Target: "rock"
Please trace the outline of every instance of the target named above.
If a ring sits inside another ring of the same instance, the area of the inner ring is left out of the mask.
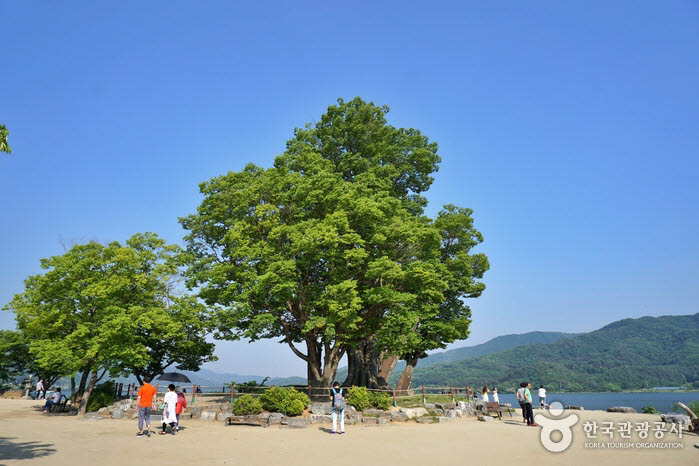
[[[200,415],[200,420],[205,421],[210,421],[216,419],[216,415],[217,413],[213,411],[202,411]]]
[[[418,418],[424,416],[428,414],[428,412],[425,408],[419,407],[417,408],[399,408],[399,411],[404,413],[408,415],[409,418]]]
[[[457,416],[457,411],[454,409],[449,409],[444,411],[444,416],[450,419],[455,419]]]
[[[281,420],[283,416],[281,413],[270,413],[267,419],[267,424],[270,425],[276,425],[281,424]]]
[[[200,418],[201,414],[204,409],[202,406],[192,406],[187,408],[187,410],[191,413],[193,418]]]
[[[416,421],[419,423],[426,424],[430,424],[436,421],[435,420],[432,416],[421,416],[423,417],[419,417]]]
[[[382,416],[387,415],[386,411],[377,409],[367,409],[362,412],[363,415],[367,416]]]
[[[480,415],[479,414],[478,419],[479,421],[488,422],[493,420],[494,419],[492,416]]]
[[[445,412],[441,409],[439,408],[435,408],[431,410],[430,409],[430,413],[434,415],[443,415],[444,413]]]
[[[474,407],[476,411],[480,411],[483,412],[487,411],[486,405],[484,401],[480,400],[473,402],[474,403]]]
[[[437,416],[436,419],[438,423],[444,423],[453,421],[453,419],[445,416]]]
[[[436,408],[436,405],[433,403],[425,403],[424,406],[426,409],[431,410]]]
[[[104,408],[100,408],[97,412],[98,414],[102,414],[104,413],[109,414],[111,409],[113,409],[114,408],[106,407],[102,407]]]
[[[114,408],[112,411],[111,416],[112,419],[120,419],[122,418],[124,413],[122,409],[118,408]]]
[[[688,426],[690,422],[690,417],[684,414],[670,413],[661,414],[661,420],[666,423],[679,424],[683,427]]]
[[[392,421],[397,422],[401,422],[409,420],[410,418],[407,413],[398,411],[396,413],[395,411],[390,413],[390,417]]]
[[[232,416],[232,412],[228,411],[229,412],[220,412],[216,413],[216,418],[215,416],[216,421],[225,421],[228,417]]]
[[[468,416],[474,416],[475,414],[475,406],[474,402],[459,402],[457,405],[459,409],[461,409],[463,413],[463,415]]]
[[[376,424],[381,425],[385,424],[388,420],[386,417],[362,417],[362,421],[360,422],[367,424]]]
[[[137,411],[130,415],[131,419],[138,419],[138,413]]]
[[[282,425],[291,428],[303,428],[308,427],[309,423],[307,418],[299,417],[286,417],[282,419]]]
[[[584,410],[584,407],[580,406],[574,406],[570,405],[572,406],[565,406],[564,409],[569,410]]]
[[[330,402],[325,403],[321,403],[311,403],[310,406],[311,413],[315,415],[331,415],[331,406],[332,406]]]
[[[346,412],[345,417],[345,424],[349,424],[351,425],[358,424],[362,423],[362,416],[359,414],[354,413],[348,414]]]
[[[231,412],[232,410],[232,404],[230,403],[222,403],[219,408],[222,412]]]
[[[332,417],[331,415],[321,414],[311,414],[310,419],[311,419],[311,423],[331,423],[332,421]]]
[[[618,406],[614,406],[607,409],[607,412],[611,412],[630,413],[636,413],[635,409],[634,409],[630,407]]]
[[[448,410],[452,410],[456,408],[456,403],[452,402],[447,402],[449,403],[435,403],[435,407],[441,409],[445,412]]]

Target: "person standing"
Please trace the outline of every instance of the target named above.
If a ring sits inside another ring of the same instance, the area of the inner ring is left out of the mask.
[[[45,398],[46,391],[44,385],[43,379],[39,379],[37,383],[36,388],[35,399]]]
[[[538,395],[540,404],[540,408],[544,409],[546,405],[545,401],[546,399],[546,390],[543,385],[540,385],[539,389],[538,390]]]
[[[166,427],[168,423],[171,427],[171,432],[174,436],[177,432],[176,424],[177,424],[176,408],[178,400],[178,397],[175,391],[176,388],[174,384],[169,384],[167,392],[164,397],[164,401],[165,405],[162,416],[162,430],[159,435],[166,435]]]
[[[153,407],[156,391],[154,387],[150,383],[150,378],[144,378],[144,384],[139,388],[137,401],[138,409],[138,424],[139,430],[137,437],[143,437],[143,426],[145,421],[146,429],[146,435],[150,438],[150,414]]]
[[[499,397],[498,392],[496,387],[494,387],[492,391],[493,393],[493,401],[498,403],[499,405]]]
[[[482,392],[481,397],[482,397],[482,401],[486,402],[490,402],[488,393],[489,391],[486,385],[482,388]]]
[[[177,421],[176,426],[177,431],[179,431],[179,421],[181,412],[186,412],[187,405],[186,398],[186,388],[181,392],[176,392],[177,395],[176,414]]]
[[[524,400],[525,402],[524,393],[524,388],[526,385],[525,381],[520,384],[520,388],[516,391],[516,398],[519,403],[523,417],[523,422],[527,422],[525,409],[525,405]]]
[[[538,426],[534,421],[533,417],[532,400],[532,396],[530,391],[531,383],[527,382],[524,388],[525,418],[527,425],[530,426]]]
[[[344,413],[345,403],[343,394],[339,382],[335,381],[331,390],[331,394],[330,398],[332,402],[331,412],[332,418],[332,433],[337,433],[337,418],[339,415],[340,421],[340,434],[345,434],[344,425]]]

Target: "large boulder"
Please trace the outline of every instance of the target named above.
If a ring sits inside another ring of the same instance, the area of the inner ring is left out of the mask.
[[[345,413],[345,424],[349,424],[351,425],[358,424],[362,423],[362,417],[360,414],[354,413]]]
[[[427,415],[428,411],[424,408],[420,407],[416,408],[399,408],[399,411],[405,413],[410,418],[416,418]]]
[[[200,415],[200,420],[205,421],[211,421],[216,419],[216,417],[217,413],[213,411],[202,411]]]
[[[193,418],[200,418],[201,414],[205,407],[201,406],[188,406],[187,410],[191,413]]]
[[[114,419],[120,419],[123,417],[124,413],[124,412],[122,409],[118,408],[114,408],[111,413],[111,418]]]
[[[478,417],[479,422],[480,421],[486,422],[493,421],[494,418],[492,416],[480,415]]]
[[[444,411],[440,408],[436,408],[429,410],[431,414],[435,415],[440,416],[444,414]]]
[[[690,417],[688,415],[675,413],[667,413],[665,414],[661,414],[661,420],[666,423],[677,424],[681,425],[683,428],[689,425],[690,421]]]
[[[311,403],[310,406],[311,413],[315,415],[331,415],[331,406],[332,406],[330,402],[323,403],[319,402]]]
[[[366,409],[361,413],[366,416],[383,416],[387,415],[387,412],[383,410],[370,408],[372,409]]]
[[[607,412],[631,413],[636,413],[636,410],[630,407],[620,406],[614,406],[607,409]]]
[[[446,412],[447,410],[451,410],[457,408],[456,403],[452,402],[447,402],[449,403],[435,403],[435,407],[441,409]]]
[[[281,424],[281,421],[284,416],[282,413],[270,413],[268,417],[267,418],[267,424],[270,425],[276,425]]]
[[[228,411],[224,412],[220,412],[216,413],[216,421],[225,421],[228,417],[232,416],[232,412]]]
[[[390,417],[392,421],[397,422],[401,422],[409,420],[410,418],[407,413],[399,411],[395,411],[390,413]]]
[[[456,418],[458,414],[456,409],[448,409],[444,411],[444,416],[450,419],[454,419]]]

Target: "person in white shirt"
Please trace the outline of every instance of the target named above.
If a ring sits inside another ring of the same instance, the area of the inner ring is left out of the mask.
[[[489,399],[488,391],[489,392],[488,388],[485,385],[482,390],[482,401],[487,402],[491,401]]]
[[[499,397],[498,392],[496,387],[494,387],[492,391],[493,393],[493,401],[498,403],[499,405]]]
[[[60,404],[62,396],[61,390],[60,387],[57,387],[51,397],[51,398],[46,401],[43,411],[43,413],[46,413],[49,409],[52,406]]]
[[[43,379],[39,379],[36,386],[36,390],[35,399],[45,398],[46,391],[44,387]]]
[[[171,427],[171,432],[174,436],[177,432],[177,427],[176,406],[178,397],[176,392],[176,388],[174,384],[170,384],[164,398],[165,407],[162,416],[162,430],[160,435],[166,435],[166,427],[169,423]]]
[[[540,408],[545,408],[546,404],[545,402],[546,396],[546,390],[543,385],[540,385],[540,387],[538,391],[538,395],[540,403]]]

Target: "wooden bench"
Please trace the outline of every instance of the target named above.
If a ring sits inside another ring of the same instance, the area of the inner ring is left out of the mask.
[[[48,412],[54,412],[57,408],[61,412],[65,412],[67,406],[67,402],[70,400],[66,397],[66,395],[61,394],[61,398],[59,403],[50,405],[48,409]]]
[[[485,414],[488,415],[491,413],[496,413],[498,418],[502,420],[502,412],[506,412],[510,414],[511,418],[514,411],[513,408],[506,406],[501,406],[496,402],[486,402]]]

